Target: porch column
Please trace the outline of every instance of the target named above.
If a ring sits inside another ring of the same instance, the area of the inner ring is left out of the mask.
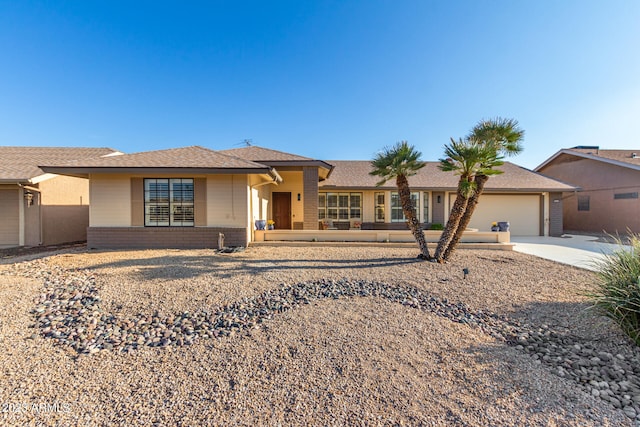
[[[318,184],[319,180],[317,167],[303,167],[303,215],[304,213],[303,226],[303,230],[318,230]]]

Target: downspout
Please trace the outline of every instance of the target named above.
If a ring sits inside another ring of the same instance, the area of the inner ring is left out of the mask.
[[[23,185],[18,182],[18,186],[29,191],[33,191],[38,193],[38,209],[39,219],[38,217],[39,223],[39,245],[43,245],[43,228],[42,205],[42,191],[39,189],[34,187]]]

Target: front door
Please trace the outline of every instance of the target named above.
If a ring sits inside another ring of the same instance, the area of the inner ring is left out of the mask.
[[[275,222],[275,229],[291,229],[291,192],[274,192],[272,195],[272,203],[273,219]]]

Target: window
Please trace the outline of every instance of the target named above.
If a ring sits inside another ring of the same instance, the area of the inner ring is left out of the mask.
[[[632,192],[628,193],[620,193],[614,194],[614,199],[618,200],[619,199],[638,199],[638,192]]]
[[[423,211],[422,222],[426,222],[425,223],[429,221],[429,201],[430,193],[428,192],[424,192],[423,195]]]
[[[590,209],[590,196],[578,196],[577,200],[578,204],[578,211],[589,211]]]
[[[374,194],[375,200],[375,222],[385,222],[385,192],[378,192]]]
[[[320,193],[318,200],[318,215],[319,219],[328,219],[341,220],[358,219],[362,219],[362,193]]]
[[[193,179],[176,178],[178,179],[144,179],[144,186],[145,214],[145,226],[194,226],[194,188]]]
[[[358,219],[362,218],[362,195],[359,193],[351,193],[349,199],[349,203],[350,209],[349,214],[350,218],[358,218]]]
[[[406,221],[402,208],[400,200],[399,193],[395,192],[391,192],[391,222],[402,222]],[[411,193],[411,199],[415,214],[419,221],[420,218],[419,215],[420,210],[419,207],[419,193]]]
[[[318,210],[318,218],[321,220],[326,218],[326,194],[324,193],[319,193]]]

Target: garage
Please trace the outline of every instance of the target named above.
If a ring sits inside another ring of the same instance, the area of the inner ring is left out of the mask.
[[[0,189],[0,218],[3,218],[0,222],[0,246],[15,245],[15,246],[19,245],[19,191],[16,189]]]
[[[469,227],[478,229],[482,231],[488,231],[493,221],[508,221],[510,224],[510,229],[511,235],[518,236],[536,236],[541,235],[541,196],[538,194],[513,194],[507,195],[483,194],[472,217]],[[455,198],[455,194],[451,194],[451,206]]]

